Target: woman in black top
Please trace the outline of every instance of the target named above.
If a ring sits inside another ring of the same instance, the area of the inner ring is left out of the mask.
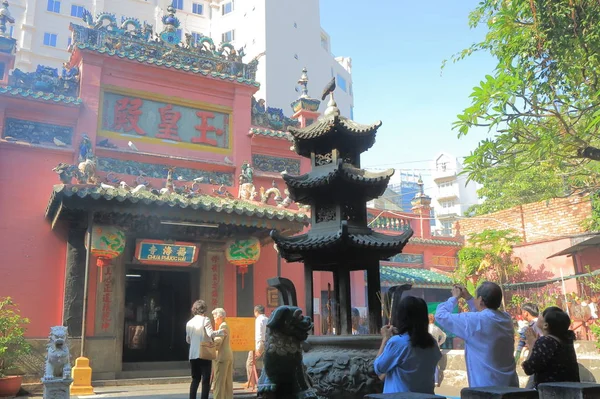
[[[579,371],[574,345],[575,335],[569,328],[571,323],[569,316],[561,308],[551,307],[546,309],[536,323],[544,335],[536,340],[537,335],[533,329],[529,327],[526,333],[527,347],[532,348],[527,359],[521,364],[526,375],[534,375],[534,386],[547,382],[580,382]]]

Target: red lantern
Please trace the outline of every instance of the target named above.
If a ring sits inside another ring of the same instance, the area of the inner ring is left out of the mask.
[[[105,266],[109,266],[112,259],[116,258],[122,254],[124,250],[126,239],[123,231],[113,226],[93,226],[91,241],[91,254],[97,258],[96,264],[100,269],[100,281],[103,281],[103,270]],[[86,238],[86,245],[88,241],[88,238]]]
[[[256,237],[252,237],[242,240],[230,240],[226,245],[226,252],[225,250],[226,259],[232,264],[238,267],[238,273],[244,276],[248,270],[248,266],[257,262],[260,257],[260,251],[261,249],[260,242]],[[242,277],[242,289],[244,286],[244,280]]]

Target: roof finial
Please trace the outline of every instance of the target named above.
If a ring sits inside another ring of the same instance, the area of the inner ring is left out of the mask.
[[[11,15],[8,9],[9,4],[7,0],[3,0],[5,1],[2,1],[2,5],[0,8],[0,37],[10,37],[10,35],[6,33],[6,23],[14,24],[15,20]]]
[[[305,66],[302,70],[302,74],[300,78],[297,83],[301,86],[302,86],[302,93],[300,97],[301,98],[309,98],[307,85],[308,87],[308,81],[307,70]]]
[[[419,178],[417,184],[419,187],[419,191],[421,195],[424,195],[424,185],[421,174],[420,176],[419,174]]]
[[[324,113],[325,116],[339,116],[340,112],[334,99],[334,92],[336,88],[336,80],[334,76],[331,81],[327,85],[324,90],[322,96],[323,102],[328,95],[330,95],[330,99],[328,103],[326,111]]]

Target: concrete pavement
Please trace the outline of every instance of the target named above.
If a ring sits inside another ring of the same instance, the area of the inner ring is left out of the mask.
[[[189,384],[168,384],[166,385],[152,385],[130,386],[118,386],[95,388],[96,394],[91,396],[71,397],[74,399],[89,399],[112,398],[158,399],[188,399],[188,394]],[[460,397],[460,388],[452,387],[443,387],[436,389],[436,394],[452,399]],[[256,393],[245,391],[240,383],[234,383],[234,399],[256,398]],[[41,396],[29,396],[28,399],[41,399]]]

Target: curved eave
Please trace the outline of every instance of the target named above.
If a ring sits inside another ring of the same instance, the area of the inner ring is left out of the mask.
[[[254,87],[260,87],[260,83],[254,80],[244,78],[222,73],[206,71],[196,67],[190,67],[190,66],[145,56],[140,56],[120,51],[112,50],[105,47],[99,47],[78,43],[75,47],[81,50],[86,50],[101,54],[146,64],[158,66],[202,75],[206,77],[228,81]]]
[[[13,97],[42,102],[47,103],[63,105],[73,107],[78,107],[82,104],[82,100],[79,98],[52,94],[54,93],[49,93],[18,88],[8,87],[0,87],[0,95],[3,96]]]
[[[295,201],[303,202],[317,196],[316,192],[330,186],[334,186],[333,192],[342,194],[349,191],[363,193],[367,201],[383,195],[391,177],[394,173],[394,169],[389,169],[385,171],[377,173],[368,172],[346,163],[342,164],[341,162],[336,165],[314,169],[309,173],[299,176],[294,176],[284,173],[282,176],[287,185],[290,193],[290,197]],[[335,188],[340,184],[340,189]]]
[[[376,258],[385,260],[394,255],[401,252],[414,232],[410,229],[401,235],[391,236],[375,232],[349,233],[343,226],[340,230],[328,234],[320,235],[311,231],[305,234],[290,237],[286,237],[275,231],[271,231],[271,237],[275,242],[282,257],[290,262],[302,262],[308,258],[315,260],[321,260],[325,261],[330,258],[334,258],[340,254],[352,258],[358,256]]]
[[[301,213],[269,206],[257,205],[248,201],[225,199],[202,194],[189,200],[184,196],[174,193],[162,195],[155,195],[149,192],[133,194],[127,190],[119,189],[104,189],[96,186],[80,185],[62,185],[55,185],[46,212],[46,217],[54,224],[60,217],[63,209],[105,212],[115,212],[129,214],[158,215],[162,213],[179,216],[188,220],[201,221],[211,221],[227,224],[268,228],[285,224],[288,229],[299,231],[308,224],[309,220],[307,216]]]

